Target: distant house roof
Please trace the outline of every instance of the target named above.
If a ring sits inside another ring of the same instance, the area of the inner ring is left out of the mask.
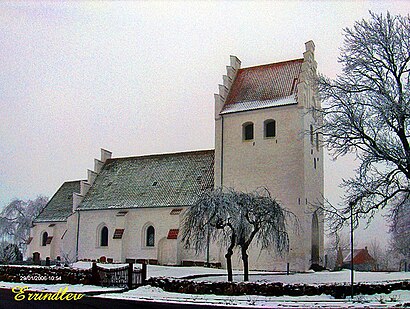
[[[213,176],[214,150],[199,151],[134,157],[108,159],[78,209],[82,210],[103,209],[138,208],[151,207],[186,206],[194,204],[200,194],[206,190],[213,188],[214,182]]]
[[[296,59],[288,61],[239,69],[230,90],[221,113],[222,114],[247,110],[286,105],[297,104],[295,93],[301,70],[303,59]]]
[[[353,263],[356,265],[369,263],[373,263],[374,262],[374,258],[368,253],[367,246],[366,248],[358,249],[354,249],[353,252]],[[350,263],[351,259],[351,254],[349,251],[349,253],[343,261],[344,264]]]
[[[61,186],[49,201],[43,210],[33,222],[52,222],[56,221],[59,222],[66,221],[67,217],[72,214],[73,202],[73,192],[80,192],[80,181],[78,180],[76,181],[72,181],[64,182]]]

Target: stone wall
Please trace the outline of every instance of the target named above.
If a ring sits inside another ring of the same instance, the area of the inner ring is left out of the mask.
[[[196,294],[236,295],[252,295],[275,296],[280,296],[287,295],[291,296],[314,295],[319,295],[323,294],[330,295],[339,299],[350,295],[351,288],[349,284],[345,283],[341,284],[284,284],[280,282],[264,283],[242,282],[197,282],[189,280],[183,280],[163,278],[151,278],[147,280],[147,284],[152,286],[157,287],[169,292]],[[388,283],[358,283],[354,285],[354,290],[355,294],[364,294],[369,295],[379,293],[388,293],[394,290],[410,290],[410,281],[404,279],[404,281]]]

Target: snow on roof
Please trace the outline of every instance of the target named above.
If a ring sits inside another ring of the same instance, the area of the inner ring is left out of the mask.
[[[256,101],[240,102],[233,104],[226,105],[223,110],[220,114],[224,114],[243,111],[248,110],[253,110],[271,107],[275,107],[289,105],[297,104],[297,101],[295,95],[291,95],[286,97],[277,99],[273,99],[262,101]]]

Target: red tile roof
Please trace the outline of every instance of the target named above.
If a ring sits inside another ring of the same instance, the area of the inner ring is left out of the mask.
[[[252,67],[239,69],[231,88],[225,103],[224,109],[233,104],[244,102],[259,101],[276,100],[288,97],[295,93],[297,84],[303,61],[303,59],[296,59],[288,61]]]

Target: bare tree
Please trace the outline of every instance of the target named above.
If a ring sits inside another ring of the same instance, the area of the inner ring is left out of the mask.
[[[0,263],[7,264],[11,262],[20,261],[22,261],[23,257],[23,256],[20,250],[16,244],[13,244],[5,242],[1,242],[0,245]]]
[[[348,235],[339,231],[335,231],[337,232],[332,231],[332,232],[328,234],[328,243],[325,250],[328,258],[328,263],[327,267],[331,269],[340,269],[342,266],[344,257],[342,253],[349,251],[350,243]]]
[[[182,239],[186,248],[193,247],[197,253],[205,250],[211,241],[218,241],[227,247],[227,252],[225,256],[227,263],[228,282],[233,280],[232,261],[233,250],[236,245],[237,239],[236,229],[239,213],[236,207],[233,199],[235,196],[232,190],[223,190],[221,187],[214,190],[205,192],[194,205],[189,208],[184,215],[183,226],[183,234]]]
[[[356,22],[353,27],[344,29],[345,37],[339,61],[343,66],[343,72],[333,80],[320,75],[318,81],[319,93],[325,106],[317,111],[324,119],[323,125],[315,129],[323,135],[323,141],[335,158],[354,152],[361,163],[353,178],[343,181],[342,186],[346,191],[341,212],[330,209],[329,215],[335,222],[334,228],[340,228],[350,220],[351,209],[355,227],[361,217],[370,221],[379,209],[390,208],[393,212],[408,199],[410,191],[409,185],[410,173],[410,146],[409,142],[410,130],[410,83],[409,79],[410,63],[410,16],[377,15],[370,11],[370,19]]]
[[[232,260],[233,250],[236,246],[240,246],[244,268],[244,280],[249,281],[249,264],[247,251],[254,240],[260,245],[261,249],[274,248],[280,253],[289,249],[288,235],[286,229],[286,219],[290,214],[279,205],[275,200],[271,198],[269,192],[265,189],[250,193],[237,192],[232,189],[217,188],[202,195],[196,204],[190,207],[184,215],[183,228],[183,240],[186,248],[193,247],[196,252],[203,251],[210,241],[219,241],[228,248],[225,256],[227,263],[228,281],[232,281]]]
[[[240,214],[240,220],[237,221],[238,225],[236,228],[238,236],[237,241],[238,246],[240,247],[244,270],[244,281],[249,281],[249,259],[247,251],[254,240],[260,246],[261,250],[272,248],[276,251],[281,254],[285,251],[289,251],[289,240],[287,230],[286,222],[291,213],[282,208],[277,201],[273,199],[267,189],[260,189],[251,193],[235,192],[235,200],[238,206]]]
[[[78,259],[78,255],[74,254],[72,254],[71,250],[67,252],[66,251],[62,252],[61,256],[62,260],[62,262],[64,265],[65,266],[69,266],[71,267],[73,263],[77,261]]]
[[[376,270],[379,271],[384,271],[388,270],[389,267],[388,262],[388,253],[387,248],[383,247],[380,242],[375,238],[373,239],[372,239],[368,245],[368,251],[370,255],[374,258],[376,266]]]
[[[16,199],[7,205],[0,214],[0,237],[5,241],[15,244],[24,251],[26,246],[26,242],[28,239],[33,220],[36,218],[43,209],[47,203],[48,197],[40,196],[33,200],[27,200],[27,201]]]

